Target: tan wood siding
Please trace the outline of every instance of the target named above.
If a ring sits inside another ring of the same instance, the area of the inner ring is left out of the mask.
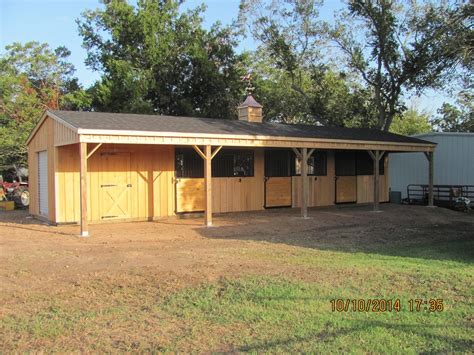
[[[374,194],[374,179],[373,174],[369,176],[357,176],[357,203],[372,203]],[[379,175],[379,194],[380,202],[389,202],[389,172],[388,159],[386,158],[379,163],[384,165],[384,175]]]
[[[292,202],[292,177],[268,177],[266,182],[265,189],[265,207],[272,207],[291,206]]]
[[[43,122],[34,135],[28,145],[28,157],[30,201],[29,212],[33,215],[39,215],[39,202],[38,179],[38,152],[43,151],[47,151],[48,171],[48,220],[54,224],[56,221],[55,190],[55,176],[54,172],[56,160],[54,142],[54,121],[48,117]]]
[[[57,146],[65,145],[70,144],[77,143],[79,142],[79,138],[78,134],[63,124],[55,120],[54,121],[54,144]]]
[[[308,176],[309,186],[309,200],[308,205],[309,207],[334,205],[335,195],[335,169],[334,152],[328,150],[327,155],[327,172],[326,176]],[[292,207],[301,207],[301,176],[294,176],[292,184]]]
[[[308,179],[309,194],[308,207],[321,206],[326,206],[333,205],[334,203],[335,192],[334,188],[334,177],[326,176],[310,176],[306,178]],[[301,194],[302,188],[301,186],[302,180],[300,176],[292,177],[292,193],[293,199],[292,207],[301,207]]]
[[[254,154],[254,177],[240,177],[212,178],[212,200],[213,212],[217,213],[258,210],[263,209],[263,193],[264,173],[263,150],[257,149]],[[198,178],[182,178],[177,180],[176,187],[177,212],[190,212],[203,211],[205,202],[204,187],[204,179]]]
[[[89,221],[96,222],[104,220],[103,215],[107,201],[102,196],[104,192],[101,186],[104,179],[104,170],[114,170],[120,173],[130,170],[127,178],[130,182],[131,186],[129,190],[130,197],[129,204],[129,218],[140,220],[150,219],[174,215],[174,148],[169,146],[158,146],[102,145],[88,160],[88,201]],[[67,146],[58,147],[58,167],[56,172],[58,183],[58,223],[71,222],[78,222],[80,215],[79,190],[79,146],[75,144]],[[130,153],[130,159],[116,161],[113,168],[105,169],[102,153]]]
[[[336,203],[348,203],[357,202],[357,184],[358,176],[338,176],[336,182],[335,181],[336,187],[336,195],[335,199]]]

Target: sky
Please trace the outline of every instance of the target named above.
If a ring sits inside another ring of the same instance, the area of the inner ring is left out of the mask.
[[[65,45],[71,52],[70,60],[76,69],[76,75],[85,88],[89,86],[99,79],[100,74],[89,69],[85,65],[86,51],[82,47],[82,38],[78,35],[77,26],[75,22],[82,12],[88,9],[94,9],[102,6],[98,0],[0,0],[0,54],[4,52],[4,47],[8,44],[15,42],[37,41],[42,43],[46,42],[53,48]],[[218,20],[225,25],[231,23],[233,19],[237,17],[240,0],[187,0],[184,5],[184,9],[196,7],[203,2],[208,6],[204,16],[204,26],[209,27]],[[438,93],[431,91],[414,102],[421,109],[434,113],[446,98]],[[331,21],[334,11],[343,6],[341,0],[326,0],[320,14],[322,19]],[[248,37],[239,44],[238,51],[255,49],[255,43]]]

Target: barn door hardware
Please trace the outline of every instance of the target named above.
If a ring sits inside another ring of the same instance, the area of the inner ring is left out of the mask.
[[[112,218],[116,218],[119,216],[103,216],[100,218],[105,219]]]
[[[127,187],[130,188],[132,187],[132,184],[127,184]]]
[[[111,184],[105,184],[100,186],[102,187],[100,188],[107,187],[115,187],[119,185]]]

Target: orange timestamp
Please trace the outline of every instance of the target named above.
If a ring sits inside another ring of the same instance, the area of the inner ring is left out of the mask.
[[[401,299],[332,299],[330,302],[332,311],[335,312],[399,312],[403,309]],[[442,312],[444,309],[444,303],[443,299],[408,299],[408,310],[411,312],[420,312],[424,311],[431,312]]]

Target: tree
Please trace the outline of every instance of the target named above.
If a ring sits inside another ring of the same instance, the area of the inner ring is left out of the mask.
[[[74,109],[84,108],[88,106],[90,99],[72,76],[75,68],[66,60],[70,53],[64,46],[53,50],[47,45],[36,42],[29,42],[23,45],[17,42],[6,46],[6,53],[0,59],[0,170],[11,165],[26,166],[26,158],[27,152],[26,139],[46,109],[61,109],[65,108]]]
[[[405,108],[403,104],[404,95],[414,91],[420,94],[427,88],[440,88],[446,81],[447,77],[459,74],[457,69],[466,62],[466,55],[461,55],[455,46],[461,42],[468,49],[472,33],[467,8],[468,4],[438,4],[424,3],[420,6],[413,2],[405,6],[401,1],[381,0],[349,0],[347,11],[342,13],[335,25],[327,23],[323,24],[318,20],[320,2],[313,0],[302,1],[298,0],[241,0],[240,23],[248,26],[250,31],[273,60],[276,66],[285,70],[290,76],[293,89],[300,93],[303,99],[308,100],[307,93],[301,85],[301,73],[306,71],[319,61],[326,60],[320,50],[327,39],[338,47],[333,61],[341,73],[350,70],[371,94],[376,110],[377,117],[375,127],[388,131],[394,117],[401,114]],[[317,118],[321,124],[333,124],[333,122]]]
[[[201,15],[203,6],[184,13],[179,12],[179,1],[139,0],[136,7],[123,0],[106,1],[104,8],[85,12],[77,22],[84,45],[88,52],[86,64],[93,69],[104,73],[101,79],[92,89],[95,109],[117,112],[133,112],[184,115],[207,116],[217,118],[231,118],[236,116],[236,108],[245,88],[239,77],[244,74],[244,68],[239,65],[241,58],[234,53],[235,37],[230,28],[216,24],[208,31],[203,29]]]
[[[466,91],[461,93],[457,101],[457,106],[445,102],[438,111],[439,116],[434,118],[432,122],[433,126],[439,131],[444,132],[474,132],[474,100],[472,93]]]
[[[373,113],[374,109],[371,105],[370,94],[363,89],[349,83],[342,73],[337,73],[326,67],[319,66],[300,73],[299,87],[305,92],[304,100],[299,91],[293,89],[290,74],[263,61],[258,53],[253,56],[261,60],[253,60],[253,65],[249,65],[252,69],[255,80],[255,92],[259,101],[265,108],[265,120],[289,123],[319,124],[326,121],[326,125],[345,126],[371,126],[370,117],[374,117]]]
[[[287,0],[273,1],[268,4],[263,1],[243,1],[240,6],[239,23],[244,32],[247,28],[260,45],[254,56],[253,69],[256,75],[256,93],[266,108],[266,116],[273,120],[296,123],[318,124],[330,126],[371,126],[373,121],[373,106],[370,99],[371,93],[359,85],[343,72],[337,72],[327,65],[320,64],[321,24],[318,19],[320,1],[309,1]]]
[[[466,18],[462,16],[464,5],[435,4],[427,3],[420,5],[412,4],[406,7],[401,1],[379,0],[349,0],[349,12],[342,16],[337,25],[329,32],[331,37],[339,47],[346,58],[348,67],[360,75],[362,79],[373,91],[378,113],[377,128],[388,131],[393,119],[404,110],[403,93],[413,90],[420,94],[427,88],[440,89],[448,76],[456,74],[456,69],[462,62],[458,52],[453,46],[470,31]],[[359,34],[364,30],[364,36]]]
[[[428,113],[422,111],[422,112],[417,111],[414,107],[412,107],[405,111],[401,114],[396,116],[395,117],[390,128],[391,132],[399,134],[408,136],[418,134],[426,133],[432,131],[432,127],[429,120],[430,116]]]

